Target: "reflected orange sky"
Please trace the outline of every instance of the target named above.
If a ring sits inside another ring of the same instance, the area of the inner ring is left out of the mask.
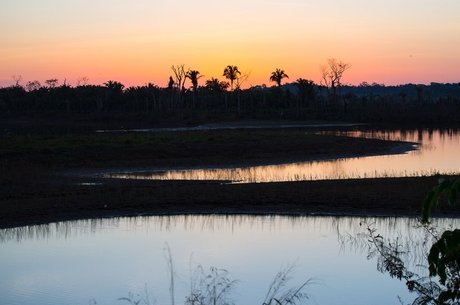
[[[332,132],[332,134],[359,137],[418,143],[417,149],[413,149],[412,145],[405,145],[398,147],[389,154],[361,157],[352,157],[329,160],[310,161],[270,165],[244,165],[233,167],[219,167],[179,169],[170,168],[162,169],[146,169],[141,172],[136,172],[104,173],[105,177],[124,179],[169,180],[211,180],[226,181],[230,183],[257,183],[341,179],[354,179],[371,178],[432,176],[438,174],[452,175],[460,173],[460,161],[457,154],[460,149],[460,134],[456,131],[449,134],[440,130],[429,131],[424,129],[415,131],[404,131],[364,132],[358,131],[339,133],[341,132]]]
[[[275,1],[271,0],[235,1],[170,1],[138,0],[133,3],[120,0],[74,1],[40,0],[3,1],[0,6],[0,87],[13,84],[12,75],[22,75],[24,83],[29,80],[44,80],[54,78],[74,84],[79,77],[87,76],[90,83],[98,84],[111,79],[120,81],[126,85],[142,85],[149,82],[165,87],[171,71],[171,65],[183,64],[187,67],[198,70],[205,76],[201,82],[212,77],[223,79],[222,72],[226,65],[237,65],[242,72],[250,75],[244,86],[269,84],[269,74],[277,68],[283,68],[292,81],[300,77],[320,81],[320,66],[325,64],[328,58],[337,58],[353,65],[344,78],[345,83],[358,84],[363,81],[389,84],[443,82],[459,82],[460,58],[457,51],[460,46],[460,25],[457,14],[460,10],[460,2],[456,0],[433,1],[423,0],[387,1],[380,3],[373,1],[333,0],[322,3],[304,0]]]

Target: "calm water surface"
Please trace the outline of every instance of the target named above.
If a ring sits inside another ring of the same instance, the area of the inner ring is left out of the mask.
[[[190,288],[190,270],[201,264],[206,269],[212,266],[228,270],[233,279],[239,280],[231,298],[237,304],[247,305],[262,304],[271,281],[279,270],[292,264],[296,266],[290,285],[297,285],[309,278],[314,278],[315,283],[308,286],[306,290],[311,296],[310,304],[338,305],[355,304],[398,304],[398,295],[406,304],[415,297],[408,293],[404,284],[376,271],[376,260],[366,260],[367,252],[365,238],[354,239],[367,228],[363,223],[372,224],[385,237],[399,237],[401,242],[412,249],[407,258],[413,266],[424,263],[424,256],[427,250],[423,243],[427,234],[422,229],[416,228],[417,220],[408,218],[295,217],[271,216],[170,216],[63,222],[47,225],[0,230],[0,304],[23,305],[92,304],[125,304],[117,298],[128,296],[129,292],[143,294],[146,286],[151,300],[156,300],[155,304],[170,304],[168,272],[165,248],[166,242],[171,250],[175,273],[175,294],[176,304],[183,304],[185,296]],[[439,227],[459,226],[459,219],[437,219]]]
[[[147,170],[139,172],[128,172],[107,174],[106,176],[118,178],[166,180],[217,180],[241,183],[292,181],[331,179],[420,176],[438,174],[460,174],[460,133],[456,130],[413,130],[411,131],[363,131],[341,132],[326,132],[340,135],[412,142],[418,143],[418,149],[409,151],[403,151],[396,154],[343,159],[293,163],[276,165],[254,166],[222,168],[204,168],[160,169]]]

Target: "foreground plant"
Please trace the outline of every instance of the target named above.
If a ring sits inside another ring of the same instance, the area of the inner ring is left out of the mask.
[[[207,271],[202,265],[198,265],[191,273],[190,282],[190,292],[185,298],[184,305],[234,305],[232,298],[235,288],[239,281],[232,278],[228,270],[214,267],[210,267]],[[306,304],[310,297],[304,290],[314,281],[310,279],[303,282],[298,286],[290,286],[289,283],[292,278],[292,274],[295,266],[291,265],[277,273],[270,285],[262,305],[299,305]],[[131,292],[125,297],[119,298],[118,300],[130,305],[152,305],[156,302],[152,302],[146,285],[144,293],[135,294]],[[168,269],[173,272],[171,282],[174,287],[174,279],[175,275],[172,266],[171,268],[172,258],[169,248],[166,246],[165,250],[168,263]],[[174,296],[171,294],[171,303],[174,303]],[[170,289],[170,294],[175,291]]]
[[[232,305],[231,297],[231,293],[238,282],[237,280],[232,280],[230,275],[227,270],[214,267],[210,267],[208,273],[205,272],[203,267],[199,264],[191,278],[191,289],[190,294],[186,297],[185,302],[186,305]]]
[[[309,279],[301,284],[302,285],[286,288],[289,281],[293,278],[291,275],[295,267],[291,265],[291,266],[278,272],[272,282],[262,305],[289,305],[287,304],[297,305],[304,304],[310,298],[308,294],[304,291],[309,284],[313,283],[313,279]]]
[[[378,257],[377,267],[380,272],[388,272],[390,276],[405,281],[408,288],[411,292],[416,292],[418,296],[412,303],[412,305],[422,305],[429,304],[442,305],[447,304],[449,305],[460,304],[460,229],[448,230],[444,231],[440,236],[436,234],[436,230],[431,227],[429,221],[431,216],[432,208],[443,203],[443,200],[446,196],[449,204],[455,204],[457,200],[457,195],[460,191],[460,180],[440,180],[439,185],[434,188],[428,195],[423,205],[421,222],[426,230],[431,234],[435,241],[432,245],[427,256],[429,276],[420,276],[407,268],[402,257],[406,252],[398,241],[387,241],[381,235],[377,233],[375,228],[368,227],[368,239],[370,246],[368,258]]]

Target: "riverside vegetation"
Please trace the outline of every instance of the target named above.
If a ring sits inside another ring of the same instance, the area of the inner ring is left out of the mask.
[[[277,84],[273,88],[262,85],[243,88],[249,77],[236,66],[225,66],[222,80],[215,78],[208,79],[200,87],[199,82],[203,77],[199,71],[180,65],[174,66],[167,87],[162,88],[153,84],[125,88],[121,82],[110,80],[102,85],[90,85],[87,78],[81,78],[75,87],[55,79],[46,80],[44,86],[37,81],[29,81],[22,85],[20,77],[15,77],[15,85],[0,89],[0,179],[1,199],[0,227],[66,219],[146,213],[248,213],[300,213],[319,212],[393,214],[414,215],[417,211],[417,204],[438,177],[370,179],[276,183],[241,185],[222,185],[218,182],[202,181],[181,182],[141,181],[120,181],[116,179],[92,179],[89,186],[87,176],[78,174],[114,167],[125,168],[204,166],[225,166],[244,164],[273,163],[385,153],[402,143],[306,133],[300,129],[251,131],[238,130],[142,134],[124,131],[128,129],[168,126],[195,126],[203,123],[229,121],[259,122],[266,120],[280,124],[293,122],[305,124],[343,121],[382,124],[387,127],[405,125],[418,126],[457,126],[460,112],[460,84],[444,84],[388,86],[364,83],[356,87],[343,84],[343,75],[351,66],[338,60],[331,59],[322,71],[322,81],[318,84],[303,78],[287,84],[288,72],[278,68],[266,78]],[[120,129],[117,133],[94,133],[98,129]]]
[[[60,84],[58,79],[48,79],[43,86],[39,81],[29,81],[21,86],[21,77],[15,77],[15,85],[0,89],[0,116],[4,122],[31,119],[51,122],[56,126],[59,122],[69,128],[83,128],[96,125],[121,126],[191,125],[212,121],[251,119],[255,120],[270,119],[334,120],[368,122],[372,123],[432,125],[457,125],[460,112],[460,84],[448,84],[432,83],[428,85],[410,84],[395,86],[364,82],[357,86],[343,84],[343,75],[351,66],[336,59],[330,59],[327,66],[322,69],[322,78],[319,84],[304,78],[300,78],[290,83],[281,84],[288,76],[283,69],[277,69],[266,79],[275,82],[276,86],[257,85],[244,88],[249,75],[241,72],[237,66],[230,65],[225,68],[223,75],[228,82],[213,77],[205,81],[205,85],[199,85],[199,81],[203,77],[198,70],[188,69],[183,65],[172,66],[173,76],[171,76],[167,87],[163,88],[151,83],[141,86],[126,87],[118,81],[110,80],[101,85],[90,85],[87,78],[80,78],[75,87],[70,85],[65,81]]]

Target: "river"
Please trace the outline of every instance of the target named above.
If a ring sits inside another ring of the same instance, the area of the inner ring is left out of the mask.
[[[217,167],[195,168],[148,168],[136,171],[106,172],[105,177],[133,179],[174,180],[218,180],[236,183],[251,183],[312,180],[393,177],[424,176],[438,174],[460,174],[460,133],[456,130],[424,130],[366,131],[353,131],[343,132],[331,131],[322,133],[342,135],[353,137],[362,137],[411,142],[416,143],[413,149],[407,150],[407,145],[402,149],[393,151],[386,155],[355,157],[330,160],[324,160],[268,165]]]
[[[368,225],[387,238],[398,238],[401,243],[410,249],[408,260],[414,270],[427,273],[424,269],[415,266],[425,263],[427,233],[419,227],[416,219],[408,218],[309,217],[265,216],[211,216],[164,216],[74,221],[0,230],[0,304],[16,305],[109,304],[127,304],[117,299],[131,294],[144,296],[147,289],[151,304],[171,304],[170,289],[169,248],[174,271],[175,304],[184,304],[185,297],[190,292],[191,272],[200,264],[207,273],[210,267],[225,269],[227,277],[238,281],[227,297],[236,304],[249,305],[262,303],[272,280],[279,271],[294,265],[291,279],[285,287],[294,287],[311,278],[304,291],[309,295],[309,304],[345,305],[350,304],[398,304],[398,296],[408,304],[414,297],[407,290],[404,283],[376,271],[376,258],[367,260],[368,250],[365,233]],[[459,227],[460,219],[437,219],[435,223],[440,228]]]

